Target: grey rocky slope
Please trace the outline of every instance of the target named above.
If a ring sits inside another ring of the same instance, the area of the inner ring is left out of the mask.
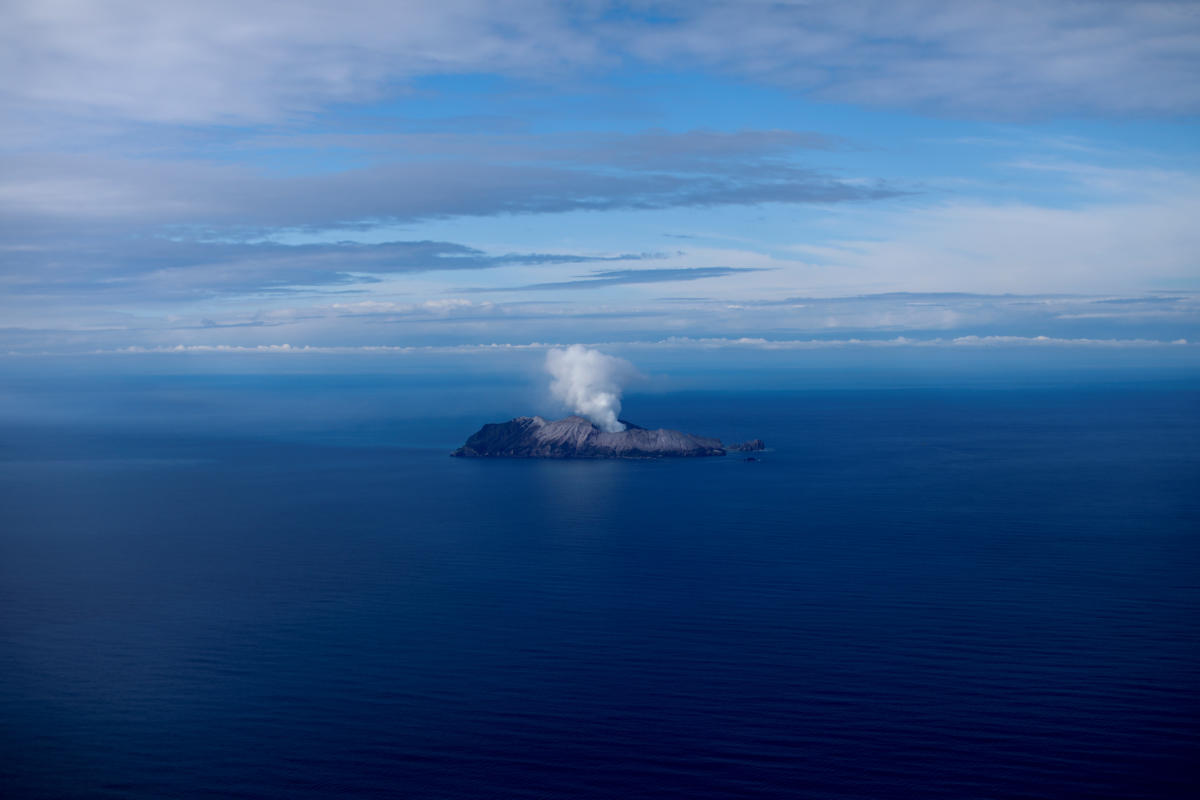
[[[570,458],[645,458],[723,456],[726,450],[720,440],[664,429],[648,430],[624,421],[627,430],[616,432],[604,432],[582,416],[571,416],[554,422],[536,416],[517,418],[507,422],[485,425],[450,455],[461,457]]]

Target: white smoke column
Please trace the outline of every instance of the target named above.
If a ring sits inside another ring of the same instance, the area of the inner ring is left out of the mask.
[[[550,388],[553,395],[575,413],[586,417],[605,432],[617,432],[625,430],[625,425],[617,420],[621,410],[621,396],[624,382],[638,374],[631,362],[579,345],[573,345],[565,349],[554,349],[547,353],[546,368],[553,378]]]

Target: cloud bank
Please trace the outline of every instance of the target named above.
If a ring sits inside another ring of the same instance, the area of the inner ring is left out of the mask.
[[[371,101],[420,76],[491,73],[526,78],[587,74],[628,61],[655,64],[689,63],[803,91],[834,101],[992,117],[1041,114],[1194,114],[1200,111],[1199,14],[1188,0],[1041,2],[1034,0],[978,0],[969,3],[893,0],[770,2],[766,0],[560,3],[549,0],[346,0],[333,6],[319,0],[190,3],[17,0],[7,3],[0,44],[0,97],[25,110],[56,108],[153,122],[222,124],[287,120],[333,104]]]

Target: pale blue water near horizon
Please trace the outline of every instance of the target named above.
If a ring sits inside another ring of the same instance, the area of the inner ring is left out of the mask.
[[[121,424],[6,424],[0,438],[0,779],[4,797],[823,798],[1158,798],[1191,796],[1200,774],[1200,638],[1200,393],[1192,383],[995,388],[692,392],[628,398],[625,415],[642,425],[676,427],[733,439],[762,436],[772,448],[756,463],[727,459],[650,462],[459,461],[446,454],[485,420],[468,415],[423,419],[349,414],[321,426],[236,426],[218,418],[168,425],[149,402]]]

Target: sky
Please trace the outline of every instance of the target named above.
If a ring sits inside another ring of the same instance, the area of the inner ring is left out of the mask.
[[[677,353],[805,352],[828,348],[1067,348],[1193,351],[1200,334],[1200,2],[703,2],[382,1],[192,2],[0,0],[0,354],[8,360],[136,354],[438,354],[583,342],[668,361]]]

